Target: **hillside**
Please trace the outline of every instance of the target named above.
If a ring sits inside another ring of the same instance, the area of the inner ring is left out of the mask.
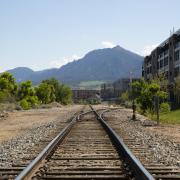
[[[63,82],[75,86],[81,82],[92,81],[113,81],[119,78],[124,78],[129,76],[130,71],[133,71],[134,77],[141,77],[141,65],[144,57],[138,55],[119,46],[113,48],[109,48],[94,50],[88,53],[81,59],[72,62],[65,65],[58,69],[58,68],[49,69],[41,71],[33,71],[28,68],[16,68],[9,71],[17,78],[18,82],[30,79],[32,80],[34,84],[38,84],[41,80],[49,78],[54,77]]]

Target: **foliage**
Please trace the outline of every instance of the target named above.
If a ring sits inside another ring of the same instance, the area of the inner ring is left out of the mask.
[[[20,106],[25,110],[27,110],[31,108],[31,104],[29,103],[28,102],[26,99],[22,99],[20,102]]]
[[[129,95],[128,91],[124,91],[126,92],[123,92],[120,98],[121,101],[124,102],[125,102],[129,100]]]
[[[128,108],[132,108],[132,102],[130,101],[126,101],[124,104],[125,107]]]
[[[11,98],[12,100],[12,98],[9,92],[7,91],[0,91],[0,102],[3,102],[10,101]]]
[[[0,91],[6,91],[11,94],[14,95],[16,94],[17,89],[17,85],[15,81],[15,79],[9,72],[5,72],[1,74],[0,77]]]
[[[20,102],[21,107],[24,109],[30,109],[30,108],[35,106],[39,104],[38,97],[36,95],[34,88],[32,86],[32,82],[30,81],[24,81],[26,82],[22,82],[19,86],[17,96],[18,94],[18,99]]]
[[[33,87],[32,86],[32,82],[30,81],[24,81],[26,82],[22,82],[19,86],[18,91],[18,99],[21,100],[29,96],[35,96],[35,91]]]
[[[15,101],[15,97],[17,90],[17,85],[14,78],[10,73],[6,72],[4,74],[3,72],[0,76],[0,102],[13,102]]]
[[[180,93],[180,75],[179,75],[176,80],[175,83],[175,87],[174,91],[176,95],[179,95]]]
[[[18,85],[16,84],[15,79],[10,73],[6,72],[0,75],[0,102],[13,102],[18,101],[20,106],[24,109],[29,109],[38,105],[40,100],[41,103],[47,104],[56,101],[66,105],[67,104],[71,103],[72,99],[72,92],[69,86],[64,85],[59,83],[59,81],[54,78],[42,81],[40,85],[35,88],[32,86],[32,82],[30,81],[25,81]]]
[[[170,105],[167,103],[161,103],[160,106],[160,112],[163,113],[169,113],[170,111]]]
[[[132,91],[131,93],[133,98],[136,99],[136,100],[143,112],[144,113],[148,110],[152,112],[153,112],[154,104],[154,100],[155,96],[158,96],[160,100],[160,102],[163,102],[167,97],[167,93],[161,90],[160,89],[160,85],[158,84],[154,81],[150,83],[145,82],[143,79],[139,81],[137,81],[132,83]]]
[[[52,78],[50,79],[42,81],[48,84],[53,86],[54,87],[55,99],[56,101],[61,103],[65,105],[66,105],[72,102],[72,91],[70,87],[66,85],[62,84],[60,84],[58,80],[54,78]]]
[[[36,94],[39,99],[41,102],[42,103],[47,104],[52,102],[55,101],[56,97],[55,94],[55,90],[53,85],[49,84],[48,83],[44,81],[44,82],[41,83],[36,89]]]
[[[57,97],[56,98],[57,102],[61,102],[62,104],[66,105],[72,102],[72,91],[69,86],[65,85],[61,85],[61,86],[58,91]]]
[[[95,105],[100,104],[100,100],[98,99],[89,99],[88,101],[87,99],[88,104]]]
[[[58,92],[61,86],[60,82],[56,79],[54,78],[50,78],[52,79],[43,80],[42,83],[45,83],[53,87],[54,89],[55,98],[58,98]]]

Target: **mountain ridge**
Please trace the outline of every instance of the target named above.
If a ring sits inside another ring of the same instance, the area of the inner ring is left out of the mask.
[[[39,83],[44,79],[54,77],[63,82],[71,85],[73,84],[77,84],[83,81],[96,81],[94,80],[103,81],[113,81],[119,78],[124,78],[129,77],[129,71],[133,71],[135,77],[141,77],[141,66],[143,61],[143,57],[135,53],[125,49],[120,46],[117,46],[113,48],[96,49],[89,52],[83,57],[78,60],[75,60],[64,65],[59,68],[55,68],[47,69],[39,71],[33,71],[32,69],[25,67],[20,67],[9,70],[8,71],[12,73],[16,78],[18,83],[29,79],[32,80],[35,85]]]

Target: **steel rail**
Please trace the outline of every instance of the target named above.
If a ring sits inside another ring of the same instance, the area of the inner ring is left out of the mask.
[[[52,140],[39,154],[35,159],[31,162],[30,163],[15,179],[16,180],[21,180],[26,179],[31,175],[33,170],[47,157],[60,142],[62,142],[62,141],[70,131],[75,123],[79,120],[81,115],[86,115],[84,114],[92,113],[92,111],[88,111],[79,114],[72,118],[71,122]]]
[[[101,112],[101,115],[97,113],[97,112],[90,104],[90,107],[93,111],[99,121],[105,129],[114,143],[119,153],[130,168],[133,172],[133,174],[137,180],[141,179],[142,180],[155,180],[153,176],[149,173],[141,163],[134,155],[125,144],[121,138],[119,136],[104,120]]]

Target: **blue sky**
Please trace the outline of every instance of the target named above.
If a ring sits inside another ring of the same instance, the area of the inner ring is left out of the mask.
[[[20,66],[26,66],[37,70],[54,67],[58,67],[72,60],[81,57],[91,50],[106,47],[112,47],[117,44],[125,48],[143,55],[148,53],[149,51],[168,37],[172,28],[175,27],[176,31],[180,26],[180,0],[25,0],[0,0],[0,71],[9,69]]]

